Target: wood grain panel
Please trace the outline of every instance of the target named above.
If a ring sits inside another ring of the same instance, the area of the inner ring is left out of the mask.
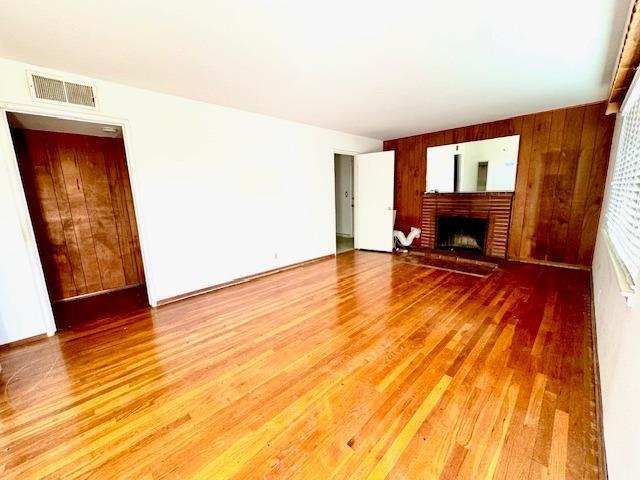
[[[51,300],[56,301],[90,293],[144,283],[141,258],[123,142],[119,139],[19,129],[11,129],[20,171]]]
[[[93,245],[95,250],[103,289],[111,289],[126,285],[122,257],[118,243],[118,237],[113,202],[110,194],[109,179],[105,165],[104,152],[100,145],[102,139],[97,137],[84,137],[84,148],[78,148],[76,151],[80,173],[83,181],[85,201],[89,212],[88,219],[91,228]]]
[[[597,103],[538,113],[482,124],[385,141],[384,149],[396,151],[395,184],[396,227],[407,231],[413,226],[421,225],[421,199],[426,187],[426,151],[428,147],[520,134],[520,145],[515,193],[513,199],[507,254],[510,259],[536,260],[590,266],[592,260],[615,118],[605,115],[606,103]]]
[[[637,69],[640,64],[640,19],[639,4],[638,0],[633,0],[626,32],[612,83],[608,101],[607,113],[615,113],[619,111],[629,88],[632,82]]]
[[[574,264],[578,264],[578,253],[580,246],[582,234],[582,227],[584,218],[591,172],[591,167],[594,156],[596,135],[602,108],[598,105],[591,105],[586,108],[581,139],[580,152],[577,163],[571,202],[571,207],[569,223],[569,234],[566,241],[564,258],[567,263]],[[580,231],[580,236],[574,233]]]
[[[540,113],[534,116],[534,130],[533,135],[531,157],[529,165],[527,187],[525,191],[526,199],[520,248],[520,252],[532,252],[535,245],[537,229],[539,220],[539,209],[543,194],[542,190],[545,171],[549,157],[547,149],[550,135],[552,116],[551,112]]]
[[[559,174],[563,136],[567,111],[564,109],[552,111],[551,123],[547,148],[546,158],[544,164],[544,174],[542,182],[542,190],[543,194],[540,196],[539,215],[537,226],[537,231],[544,232],[540,234],[535,234],[535,245],[533,249],[533,257],[544,256],[551,249],[549,244],[551,224],[554,203]]]
[[[521,126],[521,130],[519,130],[520,137],[519,154],[515,187],[515,192],[523,192],[527,190],[529,166],[531,163],[531,154],[533,142],[534,120],[536,116],[530,115],[523,118]],[[508,258],[517,258],[520,251],[524,221],[526,204],[526,195],[514,195],[512,203],[512,214],[510,224],[510,241],[508,247]]]
[[[143,277],[142,263],[138,245],[137,229],[133,207],[133,203],[125,155],[124,145],[122,139],[113,139],[102,144],[105,155],[112,204],[115,216],[117,235],[124,268],[125,280],[127,284],[133,284]]]
[[[0,476],[9,479],[350,479],[511,479],[595,480],[600,478],[595,396],[589,272],[507,262],[485,279],[405,263],[398,255],[351,251],[334,258],[157,308],[115,315],[24,346],[0,347],[3,382],[0,398]]]
[[[64,191],[68,197],[72,222],[67,226],[73,229],[80,253],[82,271],[86,284],[86,293],[99,291],[103,289],[97,256],[94,246],[93,237],[84,190],[84,185],[79,166],[80,156],[75,154],[82,144],[83,138],[70,137],[63,135],[49,135],[39,132],[24,130],[24,139],[28,147],[39,143],[48,144],[51,152],[50,162],[59,163],[64,183]],[[31,155],[24,159],[18,159],[20,166],[27,163],[35,157]],[[23,176],[23,183],[28,190],[28,177]],[[48,283],[55,282],[53,273],[51,278],[46,276]],[[35,203],[30,210],[34,211],[39,207]],[[36,237],[40,236],[36,231]],[[43,236],[45,242],[47,237]],[[73,141],[74,138],[79,142]]]
[[[584,121],[585,109],[575,109],[568,109],[560,154],[560,160],[556,188],[548,233],[549,254],[550,258],[563,259],[568,233],[571,210],[571,196],[574,186],[577,166],[580,153],[580,142]]]

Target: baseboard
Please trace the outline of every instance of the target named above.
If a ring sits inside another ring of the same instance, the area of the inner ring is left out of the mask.
[[[44,333],[22,339],[14,341],[0,345],[0,351],[6,349],[10,349],[23,346],[28,345],[32,343],[38,342],[48,338],[48,334]]]
[[[144,285],[144,283],[137,283],[135,284],[127,285],[98,291],[79,295],[74,296],[52,301],[51,304],[70,302],[90,298],[96,296],[113,293],[129,289],[137,288]]]
[[[594,365],[593,369],[594,375],[594,394],[596,406],[596,420],[598,431],[598,460],[600,476],[601,480],[608,480],[608,471],[606,459],[606,452],[604,440],[604,428],[601,384],[598,351],[595,309],[595,303],[593,277],[591,274],[590,278],[591,294],[591,325],[592,329],[593,361]]]
[[[196,290],[159,300],[156,305],[161,306],[180,301],[189,298],[247,282],[278,273],[308,265],[335,257],[335,253],[323,256],[270,270],[256,274],[238,278],[227,282]]]
[[[586,271],[590,271],[591,267],[586,266],[566,263],[524,258],[506,258],[510,261],[544,266],[548,266],[568,269]]]

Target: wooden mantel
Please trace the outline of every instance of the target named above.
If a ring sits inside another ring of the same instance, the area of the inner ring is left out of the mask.
[[[506,258],[513,192],[479,192],[477,193],[424,193],[422,204],[422,225],[421,248],[433,249],[436,247],[437,229],[437,217],[442,216],[456,216],[486,219],[488,224],[485,253],[489,257]]]

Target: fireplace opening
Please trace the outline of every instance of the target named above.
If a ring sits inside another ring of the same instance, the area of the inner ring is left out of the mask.
[[[474,218],[455,216],[439,216],[437,219],[437,240],[436,245],[437,249],[458,250],[472,252],[484,253],[485,251],[488,223],[487,219]]]

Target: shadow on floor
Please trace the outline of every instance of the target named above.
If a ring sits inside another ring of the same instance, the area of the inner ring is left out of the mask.
[[[337,248],[336,253],[338,254],[353,250],[354,248],[354,239],[352,238],[340,236],[336,236],[336,244]]]

